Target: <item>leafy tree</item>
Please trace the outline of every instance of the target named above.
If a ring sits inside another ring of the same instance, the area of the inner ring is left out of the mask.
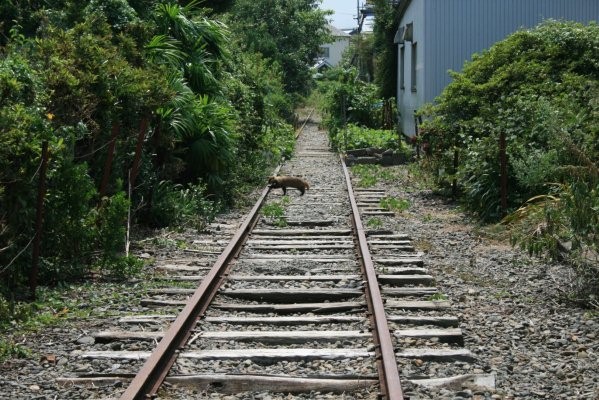
[[[397,85],[397,71],[398,65],[397,60],[398,56],[397,51],[397,47],[394,42],[394,38],[398,27],[399,17],[397,10],[397,6],[387,0],[373,0],[375,18],[373,27],[374,45],[373,53],[375,59],[374,80],[379,89],[379,94],[383,99],[395,98]]]
[[[318,90],[323,96],[322,108],[325,118],[324,122],[333,138],[339,131],[349,123],[366,128],[378,129],[382,128],[382,105],[384,100],[379,98],[377,87],[373,84],[357,79],[358,72],[356,68],[335,68],[326,72],[324,77],[318,86]]]
[[[149,57],[158,65],[166,65],[170,70],[168,83],[171,90],[175,95],[172,100],[157,109],[159,129],[154,140],[154,144],[167,146],[170,151],[170,162],[178,163],[181,167],[169,168],[173,172],[178,170],[183,173],[164,177],[187,183],[197,183],[198,178],[204,180],[212,193],[219,192],[231,163],[235,152],[233,113],[228,103],[222,100],[219,78],[219,63],[226,60],[229,54],[225,45],[227,32],[224,26],[201,15],[194,15],[195,1],[184,7],[171,3],[158,4],[154,17],[159,35],[155,36],[146,47]],[[165,166],[167,152],[160,151],[160,163]]]
[[[459,167],[455,176],[462,188],[464,205],[485,220],[497,220],[507,211],[516,211],[507,221],[521,221],[514,240],[534,253],[546,252],[556,258],[569,257],[584,270],[584,280],[598,290],[599,274],[593,256],[599,249],[596,209],[599,151],[599,132],[597,120],[599,113],[599,25],[549,21],[533,29],[518,31],[467,62],[461,73],[452,73],[453,81],[438,98],[435,105],[429,105],[420,112],[429,118],[423,126],[425,133],[422,139],[430,143],[430,152],[438,167],[447,171],[453,170],[451,154],[459,150]],[[506,137],[508,196],[508,210],[502,210],[499,203],[499,135]]]
[[[230,15],[231,20],[230,27],[236,31],[238,36],[244,38],[244,49],[253,52],[258,52],[281,66],[284,76],[284,80],[287,90],[295,93],[306,94],[310,88],[310,68],[319,50],[320,45],[330,40],[326,20],[327,12],[318,9],[316,0],[237,0]]]
[[[198,229],[216,212],[219,203],[208,201],[206,195],[230,204],[248,180],[263,183],[266,169],[283,154],[290,154],[293,142],[291,99],[283,83],[287,72],[309,65],[312,44],[289,56],[275,51],[276,59],[255,51],[240,51],[243,40],[215,18],[218,12],[232,8],[233,1],[184,2],[151,0],[51,0],[0,3],[0,189],[0,292],[16,291],[26,279],[29,261],[42,142],[50,143],[40,275],[49,284],[86,275],[92,267],[117,276],[135,272],[140,265],[134,259],[122,257],[124,220],[129,205],[136,211],[137,221],[154,226],[183,224],[194,218]],[[304,25],[292,28],[292,32],[316,32],[321,21],[312,2],[295,1],[293,20]],[[142,160],[132,199],[128,199],[123,190],[136,155]],[[100,199],[99,187],[106,173],[109,182]],[[271,41],[284,44],[284,38],[272,36]],[[111,156],[110,172],[104,168]],[[287,34],[284,29],[273,34]],[[140,128],[147,122],[147,132]]]
[[[597,133],[594,117],[594,104],[592,100],[597,86],[597,52],[593,50],[599,29],[596,24],[585,26],[574,23],[547,22],[535,29],[519,31],[481,54],[465,65],[462,73],[452,73],[454,80],[439,97],[436,105],[424,107],[422,113],[430,117],[424,126],[426,133],[425,139],[429,142],[436,159],[450,161],[443,156],[455,148],[462,148],[459,177],[464,189],[468,206],[485,218],[497,218],[501,214],[498,205],[498,140],[500,132],[506,135],[508,144],[507,150],[509,162],[510,206],[515,208],[528,198],[543,192],[546,178],[559,176],[557,170],[560,165],[574,164],[578,162],[570,152],[564,152],[564,140],[571,141],[594,159],[597,151],[592,139]]]

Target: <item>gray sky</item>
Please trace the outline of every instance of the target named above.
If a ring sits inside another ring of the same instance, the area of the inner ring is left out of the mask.
[[[356,0],[323,0],[320,6],[321,9],[329,9],[335,11],[334,15],[330,16],[333,20],[332,25],[340,29],[347,28],[351,28],[357,26],[357,23],[355,19],[357,11],[357,4]]]

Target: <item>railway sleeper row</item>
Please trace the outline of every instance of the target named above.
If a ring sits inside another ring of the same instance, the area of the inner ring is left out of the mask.
[[[356,259],[356,244],[349,222],[349,203],[343,194],[347,189],[339,172],[338,159],[327,151],[326,135],[307,129],[307,149],[300,141],[297,156],[284,166],[284,172],[292,173],[299,171],[311,177],[311,188],[302,198],[289,192],[283,225],[264,216],[259,220],[230,270],[222,276],[227,280],[189,335],[185,348],[181,348],[159,395],[178,398],[182,389],[187,395],[247,392],[294,393],[305,398],[333,392],[342,398],[351,393],[360,398],[379,398],[380,392],[376,345],[372,339],[372,321],[367,315],[367,304],[364,294],[365,282]],[[376,271],[402,382],[412,385],[459,387],[468,384],[492,386],[492,377],[476,373],[457,373],[471,370],[462,367],[475,361],[473,354],[463,347],[464,341],[458,318],[449,314],[451,302],[438,298],[439,291],[408,236],[400,233],[371,230],[366,232]],[[128,380],[147,358],[208,271],[218,251],[226,246],[226,238],[214,237],[191,242],[194,247],[186,250],[198,257],[156,261],[156,287],[147,291],[147,297],[140,302],[146,313],[119,317],[112,326],[92,333],[95,349],[73,352],[74,357],[91,360],[96,370],[117,372],[82,374],[63,378],[64,384],[114,385]],[[385,191],[357,189],[356,193],[362,217],[390,217],[395,213],[379,208]],[[280,193],[272,193],[267,202],[274,203],[282,199]],[[308,157],[310,166],[307,172],[301,161]]]
[[[482,398],[482,392],[495,389],[495,376],[469,366],[477,361],[469,350],[464,348],[464,339],[457,317],[449,315],[451,304],[442,293],[433,287],[425,288],[429,293],[421,293],[420,298],[404,302],[405,307],[398,307],[389,301],[397,291],[398,287],[412,286],[409,281],[405,284],[398,280],[392,283],[380,278],[382,273],[397,276],[414,276],[418,274],[430,277],[430,280],[422,283],[428,285],[435,281],[428,273],[420,256],[412,246],[409,235],[389,231],[367,233],[368,243],[378,275],[381,292],[386,299],[385,308],[391,330],[402,326],[406,335],[393,335],[398,363],[406,396],[411,399],[418,399],[418,395],[409,391],[412,386],[423,386],[428,388],[443,387],[456,389],[468,388],[480,393],[478,398]],[[387,195],[386,190],[370,189],[356,189],[356,198],[362,219],[383,215],[382,201]],[[402,267],[396,268],[394,262],[398,257],[403,260],[410,259],[411,267],[402,262]],[[427,333],[421,336],[414,334],[423,332]],[[419,328],[404,329],[406,326]],[[427,306],[420,309],[419,304]]]

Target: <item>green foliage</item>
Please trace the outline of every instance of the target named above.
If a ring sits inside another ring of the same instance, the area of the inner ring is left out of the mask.
[[[309,67],[318,53],[320,45],[330,40],[326,18],[327,12],[318,9],[318,2],[314,0],[238,0],[234,4],[231,14],[230,27],[235,30],[238,37],[243,38],[243,47],[250,52],[255,52],[259,53],[281,67],[284,77],[283,81],[288,91],[301,94],[307,94],[311,85],[311,80]]]
[[[427,297],[427,300],[432,301],[444,301],[448,300],[448,296],[442,293],[436,293]]]
[[[32,302],[25,302],[12,299],[8,300],[0,296],[0,330],[9,330],[12,328],[21,328],[34,331],[44,327],[54,325],[65,318],[69,314],[70,308],[77,308],[76,299],[64,295],[64,289],[60,288],[51,290],[40,288],[36,301]]]
[[[7,328],[12,324],[16,324],[20,322],[25,321],[30,318],[34,314],[35,310],[34,311],[35,306],[25,303],[21,303],[10,300],[5,299],[4,297],[0,297],[0,328]]]
[[[0,363],[1,363],[8,359],[17,358],[27,358],[31,356],[31,351],[25,347],[19,344],[14,343],[14,341],[10,340],[0,339]]]
[[[193,182],[201,179],[207,183],[208,189],[211,193],[216,193],[222,188],[224,177],[234,161],[235,153],[234,118],[233,110],[228,104],[210,100],[206,95],[197,98],[190,104],[192,108],[188,116],[190,124],[183,127],[179,133],[179,142],[175,149],[175,154],[180,154],[182,159],[185,163],[186,182]]]
[[[321,109],[324,118],[323,122],[332,137],[336,137],[347,124],[353,124],[360,127],[375,129],[381,129],[383,124],[383,107],[384,101],[377,96],[377,86],[356,79],[358,71],[354,68],[347,69],[335,68],[326,72],[324,77],[318,84],[318,90],[323,97]]]
[[[410,208],[410,202],[406,199],[398,199],[394,197],[390,196],[386,196],[381,199],[380,204],[381,208],[390,210],[396,212],[400,213]]]
[[[193,227],[199,230],[204,229],[207,224],[211,222],[219,209],[218,204],[215,204],[207,199],[205,193],[206,189],[205,185],[189,185],[186,187],[167,181],[162,181],[155,185],[152,194],[151,204],[146,219],[151,226],[159,228],[168,226],[179,227]]]
[[[575,152],[587,153],[590,159],[596,158],[596,127],[597,103],[594,99],[599,91],[599,82],[597,78],[599,56],[593,51],[599,38],[599,27],[595,24],[585,25],[563,22],[547,22],[534,29],[519,31],[480,54],[476,55],[464,67],[462,73],[453,73],[454,80],[438,98],[436,104],[422,108],[421,113],[429,117],[423,126],[425,132],[423,138],[430,146],[430,152],[437,161],[436,166],[440,171],[453,172],[453,149],[459,149],[459,168],[456,175],[452,173],[441,180],[449,183],[456,176],[463,190],[465,205],[486,220],[495,220],[501,216],[503,211],[499,209],[499,134],[505,134],[507,141],[509,209],[514,210],[528,198],[542,194],[546,191],[545,183],[568,178],[560,173],[560,166],[580,164]]]
[[[45,268],[41,271],[44,281],[50,282],[75,277],[82,277],[86,272],[96,241],[97,234],[95,212],[92,201],[97,193],[87,168],[86,164],[75,164],[71,162],[59,163],[52,163],[54,167],[49,174],[49,188],[46,198],[46,207],[44,229],[43,251]]]
[[[200,6],[214,6],[215,10],[231,9],[233,2],[166,2],[155,0],[119,0],[78,2],[71,0],[52,0],[41,2],[7,2],[0,4],[0,200],[0,287],[7,295],[22,288],[29,272],[42,142],[48,141],[50,150],[39,278],[50,285],[87,276],[94,268],[107,275],[124,278],[140,270],[138,259],[124,257],[125,223],[128,209],[133,210],[132,221],[153,226],[178,225],[201,227],[215,215],[219,204],[231,204],[250,185],[263,184],[266,171],[283,156],[289,156],[293,150],[292,97],[285,90],[294,75],[302,86],[310,49],[317,49],[321,35],[311,35],[325,25],[323,15],[311,2],[296,0],[291,17],[297,24],[295,45],[278,26],[269,32],[270,41],[295,48],[269,54],[241,51],[247,42],[241,34],[255,15],[233,16],[229,20],[245,21],[233,35],[219,19]],[[140,169],[130,201],[123,192],[137,149],[141,121],[148,121],[148,133],[141,137]],[[99,199],[99,190],[106,174],[108,182]],[[113,154],[110,170],[106,169],[107,158]],[[113,143],[116,151],[108,153]]]
[[[129,24],[137,20],[137,15],[135,10],[128,4],[127,0],[91,0],[83,10],[83,14],[84,16],[96,13],[103,15],[112,27],[120,30],[125,28]]]
[[[394,98],[396,95],[398,62],[397,47],[394,42],[399,22],[399,16],[397,6],[386,0],[373,0],[374,10],[373,43],[374,65],[375,65],[374,78],[375,83],[378,87],[380,96],[384,98]]]
[[[576,293],[574,298],[585,303],[591,302],[599,291],[599,270],[597,261],[599,252],[599,185],[591,186],[584,182],[578,181],[570,184],[553,185],[551,195],[542,195],[531,199],[514,213],[504,219],[504,224],[509,224],[512,233],[511,242],[534,255],[545,255],[552,259],[568,260],[577,272],[576,279],[571,283]]]
[[[112,258],[109,262],[104,262],[101,266],[102,269],[107,272],[110,276],[119,280],[123,280],[139,274],[143,268],[144,264],[143,260],[133,256],[121,256]]]
[[[358,179],[358,187],[370,187],[374,186],[381,180],[385,183],[389,183],[393,182],[396,178],[390,169],[375,164],[359,164],[351,167],[351,171]]]
[[[349,150],[367,148],[389,149],[409,151],[406,144],[400,139],[397,131],[393,130],[374,129],[364,128],[351,124],[344,129],[339,129],[332,138],[332,144],[334,148],[342,151]]]
[[[104,260],[111,260],[119,257],[123,252],[125,244],[126,224],[127,214],[130,203],[124,192],[118,192],[115,195],[101,199],[101,205],[94,211],[95,221],[97,228],[97,248],[102,252]]]
[[[354,36],[350,42],[349,48],[347,49],[342,58],[341,65],[344,68],[354,67],[357,69],[359,79],[365,82],[372,82],[372,78],[376,76],[375,67],[375,56],[373,58],[375,42],[375,35],[361,33]]]
[[[226,45],[228,32],[225,26],[219,22],[210,20],[196,10],[197,2],[193,1],[183,8],[175,3],[160,3],[156,5],[154,18],[158,28],[159,35],[152,40],[147,48],[151,57],[158,61],[167,63],[181,72],[193,91],[198,94],[208,94],[218,92],[218,68],[219,62],[225,60],[228,56]]]
[[[599,292],[597,261],[599,221],[597,217],[597,193],[599,149],[598,144],[599,86],[599,25],[549,21],[533,29],[519,31],[474,57],[464,67],[462,73],[452,73],[453,81],[438,98],[435,105],[426,106],[420,112],[429,118],[423,126],[423,141],[428,142],[435,169],[452,172],[443,177],[439,172],[440,181],[447,183],[455,177],[461,187],[463,204],[484,220],[492,221],[512,212],[503,222],[510,224],[514,243],[534,254],[545,254],[554,259],[569,261],[577,271],[576,296],[587,300]],[[499,195],[499,135],[505,135],[506,140],[508,195],[508,210],[501,210]],[[454,151],[459,151],[459,167],[455,172],[452,164]]]
[[[287,226],[287,222],[285,218],[285,207],[290,204],[291,200],[288,196],[283,196],[280,201],[274,201],[267,204],[262,207],[262,213],[267,219],[276,226],[281,227]]]
[[[383,226],[383,222],[381,218],[377,217],[370,217],[366,222],[366,226],[373,229],[379,229]]]

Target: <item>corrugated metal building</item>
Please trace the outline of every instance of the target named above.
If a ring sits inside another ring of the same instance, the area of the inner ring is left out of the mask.
[[[395,41],[398,45],[398,81],[397,98],[401,129],[406,135],[415,135],[417,127],[413,114],[422,104],[433,101],[450,81],[448,70],[460,71],[465,61],[471,59],[472,54],[483,50],[521,28],[530,28],[536,26],[545,19],[570,20],[586,23],[599,20],[599,0],[401,0],[399,4],[400,22]]]

